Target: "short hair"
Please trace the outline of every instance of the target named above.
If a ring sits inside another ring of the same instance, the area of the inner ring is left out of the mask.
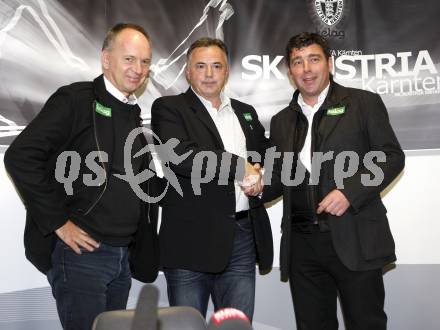
[[[328,43],[326,39],[320,35],[316,33],[303,32],[290,38],[287,44],[286,49],[286,62],[288,67],[290,64],[290,59],[291,53],[293,49],[300,49],[311,45],[316,44],[321,47],[327,59],[331,57],[330,49]]]
[[[119,23],[115,25],[107,32],[107,33],[102,46],[102,50],[106,50],[110,49],[113,45],[115,39],[119,33],[126,29],[130,29],[135,30],[139,32],[143,35],[145,36],[149,43],[151,43],[150,37],[148,33],[144,30],[144,28],[139,25],[132,23]]]
[[[204,47],[216,46],[220,48],[224,53],[227,59],[229,54],[227,47],[223,41],[219,39],[215,38],[204,37],[197,40],[192,43],[189,48],[186,55],[187,57],[187,61],[189,61],[191,54],[192,53],[194,49]]]

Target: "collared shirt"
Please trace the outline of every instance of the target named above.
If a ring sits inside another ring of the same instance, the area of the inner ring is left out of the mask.
[[[196,93],[193,88],[193,90],[207,110],[215,124],[220,136],[226,151],[239,156],[247,160],[246,139],[239,121],[231,105],[231,100],[223,92],[220,94],[221,104],[218,110],[212,106],[212,103]],[[235,187],[236,207],[236,212],[250,209],[249,208],[249,203],[248,198],[241,189],[237,181],[233,182]]]
[[[313,107],[305,103],[305,102],[300,92],[298,99],[298,103],[301,108],[303,113],[306,117],[308,121],[308,128],[306,137],[304,145],[300,153],[299,158],[302,163],[307,169],[311,174],[311,151],[312,129],[313,118],[316,113],[319,109],[323,103],[328,93],[329,88],[330,84],[328,84],[326,88],[322,91],[318,97],[318,101]]]
[[[135,95],[131,94],[127,97],[119,90],[104,76],[103,75],[106,90],[113,96],[120,101],[127,104],[134,105],[138,103],[138,101]]]

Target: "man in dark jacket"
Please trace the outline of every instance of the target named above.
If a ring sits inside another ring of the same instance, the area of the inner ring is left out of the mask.
[[[260,269],[267,272],[272,265],[273,248],[270,224],[266,211],[257,197],[247,197],[239,184],[245,173],[259,177],[259,171],[246,161],[252,150],[263,155],[267,143],[262,126],[253,107],[228,97],[222,92],[228,77],[227,47],[220,39],[203,38],[194,42],[188,49],[186,75],[191,87],[186,92],[179,95],[163,97],[156,100],[152,107],[152,128],[164,143],[172,139],[178,140],[175,151],[183,160],[177,164],[171,164],[170,168],[176,174],[182,192],[170,188],[163,203],[162,221],[159,235],[161,260],[167,282],[170,305],[188,305],[196,308],[205,316],[210,297],[212,297],[215,309],[233,307],[242,310],[249,318],[253,317],[255,289],[255,266],[258,261]],[[253,196],[259,189],[251,186],[244,190]],[[260,163],[261,158],[252,160]]]
[[[132,24],[118,24],[109,31],[103,45],[101,58],[103,73],[92,82],[79,82],[60,88],[51,96],[37,116],[14,141],[5,153],[5,165],[22,199],[27,211],[24,239],[27,258],[42,272],[47,274],[57,305],[59,316],[64,329],[90,329],[96,315],[104,311],[125,308],[131,284],[131,274],[144,281],[153,281],[157,275],[158,266],[156,242],[157,208],[149,203],[144,203],[131,188],[130,183],[120,178],[125,174],[127,165],[124,159],[124,147],[127,136],[140,124],[140,111],[134,92],[142,86],[148,74],[151,61],[151,49],[149,36],[142,27]],[[144,157],[133,158],[131,163],[134,174],[148,170],[152,155],[148,154]],[[138,133],[131,147],[132,155],[146,145],[145,137]],[[144,189],[154,181],[155,177],[144,183]]]
[[[270,130],[272,143],[283,156],[275,162],[271,185],[265,187],[263,194],[264,202],[283,195],[283,214],[280,264],[283,281],[289,278],[298,330],[337,329],[336,301],[339,294],[346,321],[347,329],[385,329],[387,320],[384,310],[384,288],[381,268],[395,260],[394,243],[380,194],[396,177],[404,167],[404,155],[392,129],[385,106],[378,95],[362,90],[343,87],[334,82],[331,75],[332,67],[329,48],[325,39],[315,33],[303,33],[290,38],[286,50],[289,77],[297,88],[290,105],[272,118]],[[302,172],[304,180],[299,180]]]

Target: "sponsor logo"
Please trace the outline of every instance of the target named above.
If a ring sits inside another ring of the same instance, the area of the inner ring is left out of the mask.
[[[252,117],[250,113],[244,113],[243,115],[246,121],[252,121]]]
[[[415,97],[440,94],[440,76],[438,66],[434,63],[435,59],[428,49],[405,51],[400,51],[387,53],[365,54],[361,49],[333,49],[331,52],[333,64],[333,69],[332,73],[336,81],[348,86],[370,91],[382,95],[391,95],[395,97]],[[277,79],[282,80],[287,79],[277,67],[284,57],[280,55],[270,58],[263,56],[264,61],[259,66],[256,60],[262,56],[254,55],[247,55],[242,60],[242,68],[246,71],[242,73],[242,80]],[[267,66],[262,65],[266,62]]]
[[[397,97],[406,96],[420,96],[436,94],[440,94],[440,78],[438,70],[431,55],[428,50],[405,51],[393,53],[363,54],[359,51],[343,51],[340,50],[331,52],[334,57],[334,75],[336,80],[344,84],[344,80],[349,81],[349,85],[373,92],[383,95],[392,95]]]
[[[326,114],[329,116],[337,116],[341,115],[345,113],[345,107],[343,106],[341,107],[337,107],[328,109]]]
[[[99,114],[106,117],[111,117],[112,115],[112,109],[103,105],[97,101],[95,101],[95,111]]]

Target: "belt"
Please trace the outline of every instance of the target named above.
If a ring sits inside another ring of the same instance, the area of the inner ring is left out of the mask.
[[[235,220],[237,221],[242,219],[250,217],[249,216],[249,210],[244,210],[242,211],[236,212],[235,215]]]
[[[314,222],[308,221],[310,222],[293,222],[291,225],[292,231],[309,234],[317,232],[329,232],[330,230],[329,226],[328,221],[322,221]]]

